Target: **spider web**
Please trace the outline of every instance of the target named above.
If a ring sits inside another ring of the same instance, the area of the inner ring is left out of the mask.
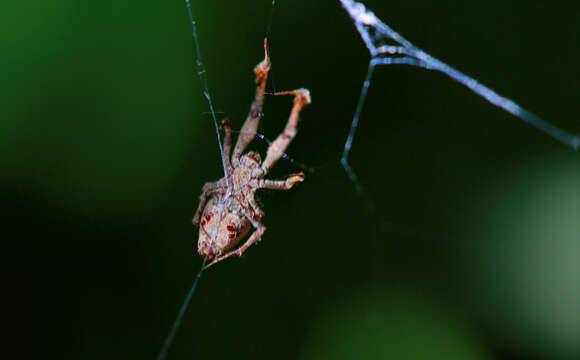
[[[407,65],[441,72],[470,89],[476,94],[489,102],[524,121],[576,151],[580,145],[580,136],[571,134],[544,120],[520,106],[512,100],[502,96],[473,78],[455,69],[418,48],[379,19],[361,3],[350,0],[340,0],[343,7],[352,19],[368,50],[371,57],[357,105],[341,158],[341,163],[349,177],[359,191],[369,200],[363,186],[348,160],[357,128],[371,82],[375,67],[385,65]],[[369,205],[374,208],[374,204],[370,200]]]

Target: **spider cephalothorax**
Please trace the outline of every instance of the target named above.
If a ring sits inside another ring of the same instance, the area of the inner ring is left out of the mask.
[[[255,200],[254,195],[255,191],[260,188],[275,189],[290,189],[295,183],[303,181],[304,177],[302,173],[289,176],[286,180],[277,181],[264,179],[275,162],[280,158],[295,135],[300,113],[304,106],[310,103],[309,90],[299,89],[276,94],[281,95],[294,94],[294,104],[288,121],[284,130],[268,148],[266,158],[263,163],[259,154],[255,152],[242,153],[255,136],[263,107],[265,90],[270,64],[267,47],[267,40],[264,41],[265,59],[254,68],[257,86],[255,98],[251,106],[249,115],[245,121],[230,159],[232,136],[229,122],[225,120],[222,125],[225,131],[223,150],[226,177],[216,182],[205,183],[199,205],[192,223],[200,225],[198,248],[199,255],[210,261],[208,267],[233,255],[241,256],[246,249],[259,240],[266,229],[260,221],[264,214]],[[255,230],[249,239],[239,247],[235,248],[253,226]]]

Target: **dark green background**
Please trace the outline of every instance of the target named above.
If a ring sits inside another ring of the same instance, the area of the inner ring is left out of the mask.
[[[304,112],[298,134],[287,154],[307,167],[305,182],[288,192],[259,192],[268,229],[259,245],[251,248],[242,259],[229,260],[204,273],[168,358],[173,359],[513,359],[571,359],[580,356],[579,224],[579,154],[491,105],[443,75],[409,67],[384,67],[376,70],[350,159],[377,210],[372,213],[347,177],[339,162],[369,58],[357,32],[338,1],[278,1],[274,12],[270,36],[272,64],[269,92],[309,87],[313,102]],[[190,223],[202,185],[222,176],[214,129],[196,72],[194,47],[183,1],[62,1],[38,3],[7,0],[0,7],[1,88],[0,159],[4,229],[1,269],[4,276],[5,328],[10,334],[5,351],[38,352],[43,358],[78,359],[154,359],[200,264],[195,248],[197,230]],[[472,76],[554,124],[575,133],[580,131],[578,118],[580,22],[577,5],[562,1],[414,1],[367,1],[380,18],[422,49]],[[210,89],[220,119],[227,116],[236,130],[242,125],[254,91],[251,68],[263,58],[262,41],[268,23],[271,0],[192,2]],[[292,101],[288,97],[269,97],[260,131],[273,140],[284,125]],[[302,168],[282,160],[270,176],[279,179]],[[266,145],[257,139],[250,147],[265,152]]]

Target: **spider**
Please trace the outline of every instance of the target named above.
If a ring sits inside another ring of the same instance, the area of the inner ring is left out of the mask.
[[[259,154],[251,151],[242,155],[246,147],[255,137],[259,121],[261,117],[267,79],[271,64],[268,53],[267,38],[264,42],[265,59],[254,68],[255,78],[257,86],[254,100],[251,105],[249,114],[245,121],[230,159],[232,140],[231,128],[228,119],[222,122],[225,135],[223,146],[225,173],[225,177],[215,182],[208,182],[203,187],[199,205],[193,219],[194,226],[200,224],[198,251],[201,256],[210,262],[206,268],[234,255],[240,256],[253,244],[260,240],[266,229],[260,220],[264,215],[254,197],[255,191],[260,188],[283,190],[291,189],[294,184],[304,180],[304,173],[292,174],[287,179],[277,181],[264,178],[272,167],[279,159],[296,134],[296,128],[302,108],[311,102],[308,89],[300,89],[277,93],[273,95],[294,95],[294,103],[285,129],[268,148],[266,158],[263,163]],[[235,248],[253,226],[254,230],[249,239],[239,247]]]

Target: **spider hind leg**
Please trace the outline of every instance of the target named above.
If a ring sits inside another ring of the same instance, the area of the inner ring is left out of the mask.
[[[201,215],[210,196],[222,190],[224,183],[223,179],[216,182],[209,182],[204,185],[202,189],[202,193],[200,197],[200,201],[198,207],[192,220],[193,225],[198,225],[200,221]]]
[[[297,174],[293,174],[289,176],[286,180],[277,180],[261,179],[258,183],[258,187],[261,188],[279,190],[287,190],[293,187],[295,183],[302,182],[304,179],[304,173],[299,173]]]
[[[245,243],[239,247],[223,255],[216,258],[203,269],[209,268],[209,267],[234,255],[239,257],[252,245],[261,239],[261,237],[267,228],[260,223],[256,229]]]

